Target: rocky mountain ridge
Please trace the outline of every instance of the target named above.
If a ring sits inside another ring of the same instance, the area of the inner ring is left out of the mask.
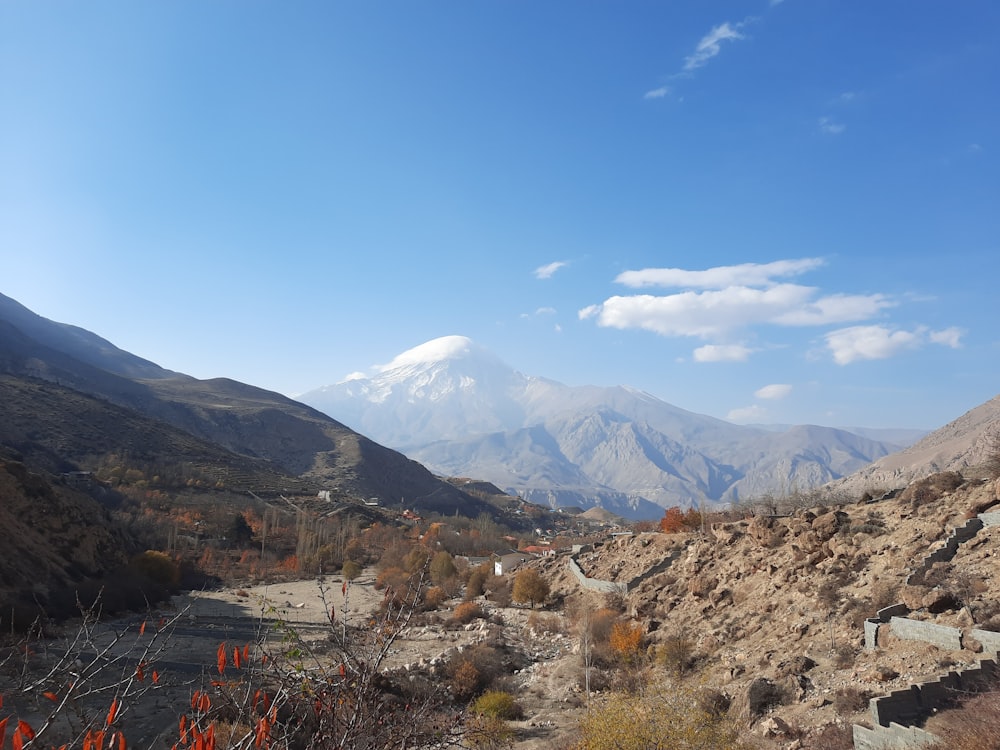
[[[727,503],[760,494],[813,487],[847,475],[900,447],[835,428],[803,425],[778,431],[737,425],[687,411],[629,387],[570,387],[548,379],[521,374],[466,337],[447,335],[404,352],[370,378],[357,377],[303,394],[298,399],[409,455],[440,474],[482,477],[537,504],[601,506],[627,517],[648,518],[659,515],[664,507]]]
[[[910,446],[880,459],[852,474],[831,484],[831,488],[849,492],[863,491],[867,489],[890,489],[904,486],[913,480],[934,472],[947,471],[962,471],[979,465],[996,454],[1000,441],[1000,394],[989,401],[974,408]]]
[[[297,488],[314,493],[322,489],[359,497],[378,497],[385,503],[419,502],[423,509],[452,513],[458,508],[474,517],[493,508],[437,477],[416,462],[365,437],[312,408],[281,395],[228,379],[200,380],[165,369],[123,351],[88,331],[42,318],[0,294],[0,369],[5,417],[0,423],[0,445],[9,445],[30,458],[50,457],[48,470],[92,469],[101,452],[156,453],[160,460],[191,461],[189,450],[219,467],[242,467],[233,473],[223,470],[220,478],[237,476],[256,486],[257,491],[278,492]],[[166,436],[174,448],[153,451],[151,440]],[[80,418],[80,409],[92,415],[88,420]]]

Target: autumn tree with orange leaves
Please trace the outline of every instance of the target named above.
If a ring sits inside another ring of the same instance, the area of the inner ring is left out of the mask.
[[[667,508],[659,523],[660,531],[667,534],[671,534],[683,532],[696,531],[701,527],[702,521],[702,514],[693,508],[689,509],[685,512],[676,506]]]

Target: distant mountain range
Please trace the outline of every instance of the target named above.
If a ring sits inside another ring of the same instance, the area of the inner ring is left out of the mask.
[[[896,453],[914,434],[836,429],[816,426],[746,427],[692,413],[630,388],[573,387],[517,372],[465,337],[446,337],[405,352],[374,377],[354,379],[303,395],[300,401],[229,379],[198,380],[144,360],[79,327],[47,320],[0,293],[0,457],[13,457],[32,468],[54,473],[91,469],[109,453],[199,476],[237,491],[276,494],[330,490],[336,495],[380,498],[384,503],[472,517],[494,511],[493,506],[440,476],[482,479],[545,506],[599,507],[630,518],[655,518],[668,506],[720,503],[836,481],[850,488],[894,484],[940,467],[962,467],[988,452],[1000,405],[997,398],[902,452]]]
[[[237,492],[254,492],[258,494],[311,493],[330,488],[335,496],[376,497],[386,504],[419,503],[424,510],[473,516],[493,512],[492,506],[435,476],[420,464],[357,433],[324,414],[274,392],[226,379],[201,380],[166,369],[122,350],[92,332],[42,318],[10,298],[0,294],[0,447],[23,459],[30,467],[56,473],[92,469],[103,456],[117,453],[161,469],[193,474]]]
[[[1000,394],[992,399],[970,410],[956,419],[902,450],[884,457],[852,474],[834,483],[834,487],[856,493],[874,490],[887,490],[903,487],[915,480],[939,471],[956,471],[963,473],[1000,457]]]
[[[570,387],[551,380],[521,374],[465,336],[440,337],[401,354],[372,378],[356,378],[301,394],[298,399],[386,445],[394,447],[440,474],[479,477],[533,502],[554,506],[599,506],[631,518],[660,516],[664,507],[725,503],[766,493],[809,488],[846,476],[903,446],[845,430],[811,425],[790,426],[781,429],[740,426],[684,410],[630,387]],[[895,437],[916,439],[920,434],[896,432]]]

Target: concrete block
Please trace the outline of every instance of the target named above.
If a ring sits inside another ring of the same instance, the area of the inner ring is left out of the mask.
[[[987,631],[979,629],[972,629],[970,636],[978,641],[983,645],[983,649],[985,653],[996,653],[1000,652],[1000,633],[991,631]]]
[[[869,618],[864,623],[865,647],[866,650],[874,650],[877,646],[878,631],[881,624],[879,621]]]
[[[920,729],[893,724],[889,727],[878,726],[874,729],[869,729],[857,725],[853,725],[853,742],[855,750],[908,750],[937,742],[938,738]]]
[[[929,712],[944,705],[954,697],[953,689],[944,683],[936,680],[918,684],[918,688],[919,702],[924,710]]]
[[[996,511],[992,511],[979,514],[978,517],[983,523],[985,527],[989,527],[1000,526],[1000,512]]]
[[[897,603],[884,608],[877,611],[877,618],[884,623],[888,623],[892,617],[898,616],[901,617],[906,615],[909,613],[909,609],[904,603]]]
[[[968,692],[978,692],[990,687],[995,678],[997,670],[995,661],[988,659],[982,659],[976,668],[964,670],[958,673],[961,690]]]
[[[894,722],[908,725],[916,723],[926,714],[920,706],[918,692],[914,685],[909,688],[893,691],[887,695],[873,698],[870,703],[874,723],[886,727]]]
[[[961,640],[962,634],[960,629],[901,617],[892,617],[890,621],[893,634],[900,639],[923,641],[944,649],[953,650],[960,650],[962,646]]]

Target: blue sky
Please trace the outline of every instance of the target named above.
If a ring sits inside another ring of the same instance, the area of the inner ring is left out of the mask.
[[[1000,229],[1000,47],[996,43],[1000,6],[990,0],[748,1],[259,2],[252,0],[78,3],[0,0],[0,290],[45,317],[82,326],[141,356],[198,377],[226,376],[292,395],[371,369],[429,338],[468,335],[520,371],[572,384],[631,385],[684,408],[734,421],[937,428],[999,392],[1000,338],[995,307]]]

